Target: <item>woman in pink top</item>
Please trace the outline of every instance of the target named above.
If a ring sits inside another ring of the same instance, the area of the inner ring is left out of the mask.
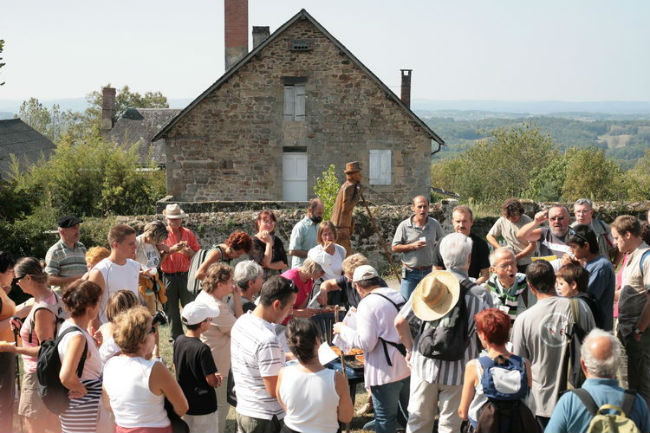
[[[61,305],[57,296],[47,285],[47,275],[43,270],[38,260],[32,257],[27,257],[19,260],[14,267],[15,276],[14,281],[26,293],[34,297],[34,304],[32,309],[22,325],[20,332],[22,343],[19,347],[7,345],[0,346],[0,351],[7,351],[21,354],[23,359],[24,371],[18,414],[23,417],[23,424],[27,433],[40,433],[48,430],[59,431],[59,422],[58,417],[47,409],[39,396],[37,391],[38,383],[36,376],[37,357],[41,342],[55,338],[57,319],[64,315]]]
[[[314,282],[315,281],[324,276],[324,271],[320,264],[316,263],[313,259],[307,258],[300,267],[288,270],[281,274],[281,276],[292,281],[295,284],[299,291],[297,295],[296,300],[293,306],[294,310],[306,308],[311,294]],[[289,321],[289,316],[288,318],[287,318],[285,323]]]

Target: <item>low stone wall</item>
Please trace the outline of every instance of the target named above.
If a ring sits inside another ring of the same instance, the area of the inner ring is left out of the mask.
[[[195,233],[204,248],[224,241],[233,230],[242,230],[250,234],[255,233],[254,222],[261,209],[273,209],[278,221],[276,233],[283,241],[287,250],[292,227],[305,215],[306,203],[268,202],[207,202],[203,203],[179,203],[184,211],[188,212],[188,218],[185,225]],[[359,205],[355,210],[355,229],[352,238],[352,246],[355,251],[362,253],[384,273],[389,269],[382,245],[382,240],[389,250],[396,227],[399,223],[410,215],[410,206],[381,205],[368,207],[374,218],[379,232],[376,232],[365,208]],[[650,205],[650,201],[629,203],[617,202],[593,204],[598,213],[598,217],[609,223],[618,215],[627,213],[645,218]],[[431,204],[430,215],[440,221],[446,233],[452,232],[451,211],[458,204],[457,200],[450,199]],[[162,216],[126,216],[118,217],[118,222],[129,224],[141,232],[145,223]],[[498,217],[476,218],[473,230],[478,236],[485,236]],[[550,204],[522,201],[527,212],[531,217],[540,209]],[[393,255],[394,262],[399,263],[398,257]],[[191,212],[199,209],[202,212]]]

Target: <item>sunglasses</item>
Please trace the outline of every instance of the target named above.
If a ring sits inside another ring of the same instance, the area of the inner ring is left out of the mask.
[[[558,217],[553,217],[549,218],[550,220],[557,221],[561,221],[565,219],[565,217],[563,216],[556,216]]]
[[[27,274],[24,275],[19,277],[14,277],[12,280],[12,286],[16,284],[21,280],[27,276]]]

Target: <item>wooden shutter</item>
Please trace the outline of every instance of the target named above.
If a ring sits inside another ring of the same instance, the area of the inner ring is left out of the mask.
[[[295,113],[295,97],[294,86],[284,86],[284,116],[285,120],[293,120]]]
[[[299,121],[303,121],[305,118],[305,85],[294,85],[295,97],[295,115],[294,120]]]
[[[383,150],[371,149],[369,152],[369,183],[372,185],[391,185],[391,150]]]

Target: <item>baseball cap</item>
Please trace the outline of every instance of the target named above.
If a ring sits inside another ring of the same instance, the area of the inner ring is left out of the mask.
[[[193,301],[187,304],[183,308],[181,320],[185,325],[195,325],[200,323],[209,318],[214,318],[219,316],[219,310],[216,308],[200,302]]]
[[[372,266],[368,265],[361,265],[354,270],[353,277],[353,282],[357,282],[371,279],[379,276],[376,270]]]

